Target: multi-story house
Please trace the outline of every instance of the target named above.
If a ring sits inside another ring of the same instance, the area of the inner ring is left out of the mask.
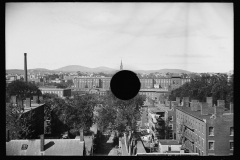
[[[181,107],[179,106],[176,107],[176,131],[177,135],[176,138],[189,152],[194,153],[199,153],[199,155],[232,155],[233,153],[233,128],[234,130],[233,123],[233,115],[232,108],[230,111],[225,109],[225,105],[223,100],[218,100],[217,106],[212,106],[212,102],[209,103],[209,100],[201,103],[195,100],[192,100],[191,105],[185,105]]]

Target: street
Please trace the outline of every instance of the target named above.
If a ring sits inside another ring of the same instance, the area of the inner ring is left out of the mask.
[[[99,145],[96,150],[93,154],[95,156],[108,156],[108,155],[113,148],[114,148],[112,138],[112,136],[106,135],[104,135]]]

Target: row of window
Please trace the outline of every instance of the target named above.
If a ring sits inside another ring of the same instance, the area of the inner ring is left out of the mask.
[[[42,91],[42,94],[48,93],[53,94],[62,94],[62,91]]]
[[[209,136],[214,136],[214,127],[209,127]],[[232,127],[230,127],[230,136],[234,136],[234,128]]]
[[[193,119],[189,116],[183,113],[182,114],[177,112],[176,117],[177,117],[177,121],[182,122],[186,125],[190,127],[191,128],[193,128],[200,132],[204,135],[204,133],[205,129],[203,124],[200,123],[203,123],[198,120]]]
[[[214,150],[214,145],[215,141],[213,140],[209,140],[208,143],[208,149],[210,150]],[[229,143],[230,148],[228,149],[233,150],[234,146],[234,144],[233,140],[230,140]]]
[[[214,150],[214,145],[215,141],[213,140],[209,140],[208,143],[208,149],[210,150]],[[230,150],[233,150],[234,148],[234,143],[231,139],[229,142],[230,148]]]

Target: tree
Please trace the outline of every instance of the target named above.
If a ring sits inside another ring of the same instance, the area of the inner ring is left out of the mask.
[[[37,86],[31,83],[27,83],[22,81],[17,80],[15,81],[14,81],[7,86],[6,91],[6,95],[7,101],[9,101],[11,96],[13,95],[17,95],[15,96],[22,98],[20,99],[24,99],[28,97],[32,97],[34,95],[40,95],[42,94],[40,90],[39,90]]]
[[[62,82],[60,83],[55,84],[56,87],[59,88],[67,88],[69,86],[65,83]]]
[[[185,97],[189,97],[191,99],[195,99],[201,101],[199,102],[204,102],[206,99],[206,97],[213,97],[213,103],[215,103],[216,105],[217,100],[225,100],[226,102],[226,107],[229,107],[229,103],[232,102],[233,98],[233,78],[228,83],[227,80],[227,75],[225,74],[218,74],[210,76],[209,74],[203,73],[199,75],[190,74],[192,78],[191,82],[186,83],[179,88],[172,91],[171,93],[170,100],[175,100],[176,97],[181,97],[181,98]]]
[[[10,103],[6,105],[6,129],[9,130],[10,130],[10,139],[26,139],[37,138],[36,131],[36,126],[37,124],[32,119],[34,116],[34,112],[30,111],[27,112],[29,113],[24,113],[24,111],[21,106]]]
[[[105,105],[101,107],[97,110],[98,116],[96,116],[96,121],[99,127],[100,127],[100,131],[102,132],[104,131],[108,128],[110,123],[113,124],[114,124],[114,120],[116,119],[116,111],[113,107],[108,105]]]
[[[97,103],[97,97],[96,99],[95,95],[87,94],[86,95],[78,96],[77,96],[73,99],[67,99],[65,109],[63,109],[59,110],[59,118],[63,120],[66,125],[74,132],[75,131],[79,131],[80,128],[84,129],[84,131],[88,131],[93,124],[94,120],[94,114],[93,116],[94,107],[95,107]]]
[[[103,101],[102,102],[103,108],[98,111],[99,114],[97,124],[103,129],[105,129],[108,125],[107,121],[111,122],[113,129],[119,131],[120,133],[124,131],[128,125],[132,128],[130,129],[136,130],[137,121],[140,120],[141,114],[141,109],[146,96],[137,95],[133,98],[129,100],[121,100],[114,96],[111,91],[108,91],[106,95],[106,96],[103,97]]]

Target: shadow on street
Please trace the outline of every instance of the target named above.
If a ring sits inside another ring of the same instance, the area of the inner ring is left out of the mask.
[[[113,147],[113,143],[114,142],[110,141],[109,142],[110,136],[106,135],[104,136],[103,137],[100,144],[97,148],[93,155],[96,156],[108,156],[108,155],[114,146]]]

